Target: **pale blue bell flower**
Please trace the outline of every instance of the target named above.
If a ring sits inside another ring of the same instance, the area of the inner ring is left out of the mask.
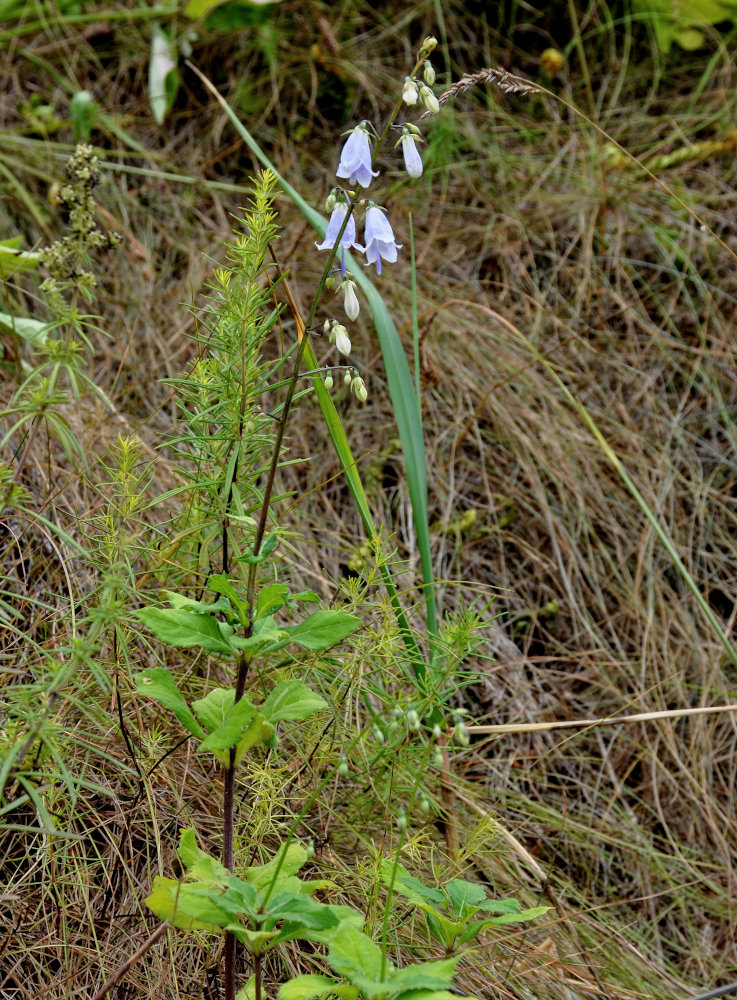
[[[396,243],[392,228],[382,209],[372,203],[367,210],[365,224],[365,252],[368,263],[376,263],[377,274],[381,274],[381,261],[393,262],[397,261],[397,251],[402,245]]]
[[[345,202],[340,201],[333,208],[323,242],[314,244],[318,250],[330,250],[334,247],[349,208]],[[356,226],[353,214],[349,218],[339,244],[341,251],[341,272],[344,277],[346,273],[345,250],[354,248],[363,253],[364,248],[356,242]]]
[[[359,185],[364,188],[368,187],[373,177],[378,176],[378,171],[373,171],[370,143],[365,123],[361,123],[349,134],[341,152],[339,164],[336,174],[339,178],[346,179],[349,185]]]

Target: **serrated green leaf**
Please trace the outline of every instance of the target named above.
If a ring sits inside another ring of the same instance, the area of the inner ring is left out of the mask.
[[[454,956],[445,959],[408,966],[402,969],[395,970],[389,977],[390,994],[394,996],[409,990],[444,989],[450,986],[460,956]]]
[[[418,904],[427,902],[445,904],[445,896],[442,891],[424,885],[422,881],[411,875],[403,865],[399,864],[394,884],[394,891],[414,903]],[[385,858],[381,866],[381,881],[386,887],[390,884],[394,867],[394,861]]]
[[[275,875],[278,871],[277,881],[272,891],[276,892],[281,891],[280,884],[284,878],[296,875],[306,862],[308,855],[307,850],[299,844],[291,843],[286,847],[282,847],[270,861],[262,865],[248,867],[245,873],[246,880],[258,889],[266,889],[270,887]]]
[[[348,984],[342,984],[325,976],[314,974],[304,974],[289,980],[280,986],[277,1000],[319,1000],[330,995],[337,995],[342,997],[346,1000],[356,1000],[358,993],[357,988]]]
[[[308,718],[316,712],[327,707],[327,703],[302,682],[297,680],[287,680],[277,684],[259,710],[267,721],[273,723],[286,720],[300,720]]]
[[[520,911],[521,912],[503,914],[499,916],[490,918],[484,921],[485,926],[497,926],[521,922],[534,919],[549,911],[552,908],[543,906]]]
[[[461,879],[452,879],[445,885],[445,890],[449,897],[455,914],[462,919],[473,914],[482,902],[486,900],[486,891],[480,885]]]
[[[164,668],[149,668],[135,675],[136,689],[142,694],[153,699],[172,712],[183,726],[199,740],[206,736],[179,690],[170,672]]]
[[[159,919],[167,921],[174,926],[184,930],[201,929],[212,930],[213,926],[217,926],[229,920],[227,913],[218,906],[213,906],[209,900],[200,900],[195,891],[196,887],[175,881],[176,880],[155,876],[151,892],[146,900],[146,904]]]
[[[466,925],[464,921],[454,921],[440,913],[428,904],[420,903],[420,908],[425,911],[428,930],[435,939],[442,943],[446,950],[451,950],[457,938],[464,932]]]
[[[295,642],[303,648],[315,651],[325,650],[337,644],[355,632],[362,624],[360,619],[346,612],[324,609],[315,612],[297,626],[285,627],[289,642]]]
[[[244,987],[236,993],[235,1000],[255,1000],[256,996],[256,977],[254,974],[249,977]]]
[[[521,907],[519,902],[514,898],[500,899],[498,900],[485,898],[478,906],[479,910],[496,914],[517,913],[521,912]]]
[[[235,649],[224,632],[225,628],[209,615],[193,612],[186,609],[172,609],[144,608],[132,613],[164,643],[180,648],[199,648],[211,652],[234,653]]]
[[[226,597],[237,611],[240,622],[244,626],[249,625],[248,605],[247,601],[240,596],[231,582],[225,574],[214,574],[209,578],[208,583],[209,588],[215,592]]]
[[[229,872],[220,862],[199,848],[196,842],[196,836],[194,828],[189,828],[180,832],[180,842],[177,852],[187,871],[188,878],[197,880],[208,886],[226,886],[230,877]]]
[[[255,706],[245,697],[234,703],[235,695],[234,689],[215,688],[205,698],[193,703],[193,708],[199,720],[210,733],[200,745],[199,750],[203,752],[212,752],[225,766],[229,765],[229,750],[237,746],[254,721],[257,713]],[[258,741],[259,735],[254,734],[253,742]]]
[[[303,928],[317,930],[325,930],[337,926],[339,922],[338,917],[331,911],[329,906],[320,903],[306,894],[281,892],[271,896],[264,910],[271,920],[283,921],[294,924],[298,924]]]
[[[340,928],[331,941],[327,962],[336,972],[348,979],[363,992],[373,993],[376,984],[381,985],[382,969],[382,950],[368,935],[352,927]],[[387,960],[384,972],[388,980],[394,970],[393,964]]]
[[[281,583],[275,583],[262,588],[258,595],[256,611],[256,619],[261,618],[267,615],[270,615],[284,607],[288,602],[288,589],[286,585]]]

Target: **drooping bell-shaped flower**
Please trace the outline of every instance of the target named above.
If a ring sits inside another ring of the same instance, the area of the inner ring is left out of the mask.
[[[403,151],[405,167],[410,177],[417,178],[421,176],[423,172],[423,165],[421,157],[415,143],[417,137],[407,129],[405,129],[400,139]]]
[[[372,161],[370,144],[366,122],[362,122],[354,129],[350,133],[343,147],[338,168],[336,172],[337,177],[347,180],[349,185],[359,185],[364,188],[368,187],[372,178],[378,176],[378,171],[372,171]]]
[[[348,205],[342,201],[338,201],[333,208],[323,242],[315,244],[318,250],[331,250],[335,245],[346,215],[348,211]],[[341,251],[341,269],[342,275],[346,275],[345,254],[346,249],[356,248],[359,252],[363,252],[363,247],[356,242],[356,224],[352,213],[347,222],[339,243]]]
[[[371,202],[367,210],[365,224],[365,250],[368,263],[376,263],[377,274],[381,274],[381,261],[393,262],[397,261],[397,250],[402,246],[396,243],[392,228],[382,209]]]

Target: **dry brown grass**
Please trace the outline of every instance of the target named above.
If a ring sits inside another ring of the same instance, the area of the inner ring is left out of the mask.
[[[469,668],[479,673],[462,698],[477,723],[561,720],[726,704],[736,673],[626,487],[534,353],[540,352],[602,429],[731,635],[737,610],[734,328],[737,296],[734,262],[642,173],[608,164],[601,138],[549,99],[475,90],[457,98],[429,128],[425,177],[411,190],[398,175],[390,199],[413,208],[417,232],[426,438],[439,595],[448,610],[494,594],[501,628]],[[464,982],[481,997],[675,996],[737,978],[735,887],[737,719],[725,714],[563,733],[533,733],[478,739],[459,761],[457,812],[470,866],[498,890],[535,902],[541,891],[535,872],[483,816],[499,822],[532,854],[563,903],[547,922],[492,941],[466,963]],[[115,404],[113,417],[97,404],[69,416],[91,456],[106,456],[118,431],[133,427],[152,450],[171,426],[176,406],[158,380],[182,370],[192,356],[190,309],[230,231],[252,164],[194,78],[186,74],[176,111],[161,129],[152,124],[145,100],[146,22],[116,23],[113,35],[85,42],[82,30],[57,21],[5,49],[8,84],[0,105],[9,168],[37,209],[36,219],[11,189],[2,211],[3,228],[44,242],[59,226],[45,187],[62,172],[62,150],[29,133],[17,109],[35,90],[64,114],[68,96],[38,59],[87,87],[123,130],[151,154],[135,157],[105,131],[92,137],[111,150],[101,205],[127,239],[114,261],[105,261],[99,303],[108,338],[99,337],[89,373]],[[143,903],[151,873],[171,869],[177,829],[189,822],[217,842],[217,777],[182,749],[157,770],[150,797],[131,804],[121,793],[132,781],[111,703],[101,704],[89,677],[53,716],[80,787],[72,809],[52,782],[51,802],[65,822],[65,839],[23,832],[33,818],[26,808],[3,814],[0,996],[89,997],[152,931]],[[330,185],[338,129],[358,117],[383,111],[413,43],[434,27],[432,5],[378,13],[362,3],[339,12],[286,3],[275,21],[280,46],[270,67],[252,32],[201,40],[195,56],[293,183],[318,203]],[[597,122],[643,159],[723,135],[735,117],[735,71],[725,53],[677,57],[659,81],[637,29],[622,28],[636,46],[628,59],[602,16],[589,44]],[[21,531],[10,524],[2,561],[18,614],[1,666],[3,685],[30,684],[42,669],[39,655],[22,647],[24,633],[42,643],[93,583],[83,561],[55,556],[38,526]],[[293,521],[307,536],[299,570],[311,587],[342,576],[360,529],[315,409],[306,404],[294,425]],[[400,579],[411,585],[417,565],[401,458],[389,443],[396,434],[372,330],[364,318],[353,347],[369,373],[370,404],[344,408],[349,438],[362,461],[372,504],[408,565]],[[217,996],[216,948],[169,932],[116,988],[115,997]],[[534,33],[498,37],[472,5],[448,4],[444,29],[453,77],[497,62],[535,77]],[[336,801],[316,823],[319,870],[360,896],[369,842],[381,838],[381,816],[343,815]],[[733,158],[678,164],[662,176],[733,247],[737,199]],[[33,505],[73,534],[100,497],[44,445],[29,472]],[[314,276],[313,235],[285,201],[279,254],[304,302]],[[381,280],[400,324],[410,324],[407,258]],[[573,56],[560,92],[587,107],[579,66]],[[436,865],[448,868],[438,836],[427,831]],[[15,306],[36,309],[25,283]],[[185,174],[191,185],[163,179],[155,171]],[[463,532],[457,520],[472,509],[476,522]],[[170,470],[161,463],[158,484],[170,485]]]

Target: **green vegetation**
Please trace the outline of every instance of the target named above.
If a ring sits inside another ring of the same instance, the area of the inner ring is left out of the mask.
[[[730,4],[526,4],[202,3],[149,7],[11,2],[0,10],[4,92],[0,150],[0,364],[0,619],[0,997],[412,1000],[687,997],[737,980],[735,917],[735,544],[735,168],[737,97]],[[335,181],[342,143],[352,140],[379,178]]]

